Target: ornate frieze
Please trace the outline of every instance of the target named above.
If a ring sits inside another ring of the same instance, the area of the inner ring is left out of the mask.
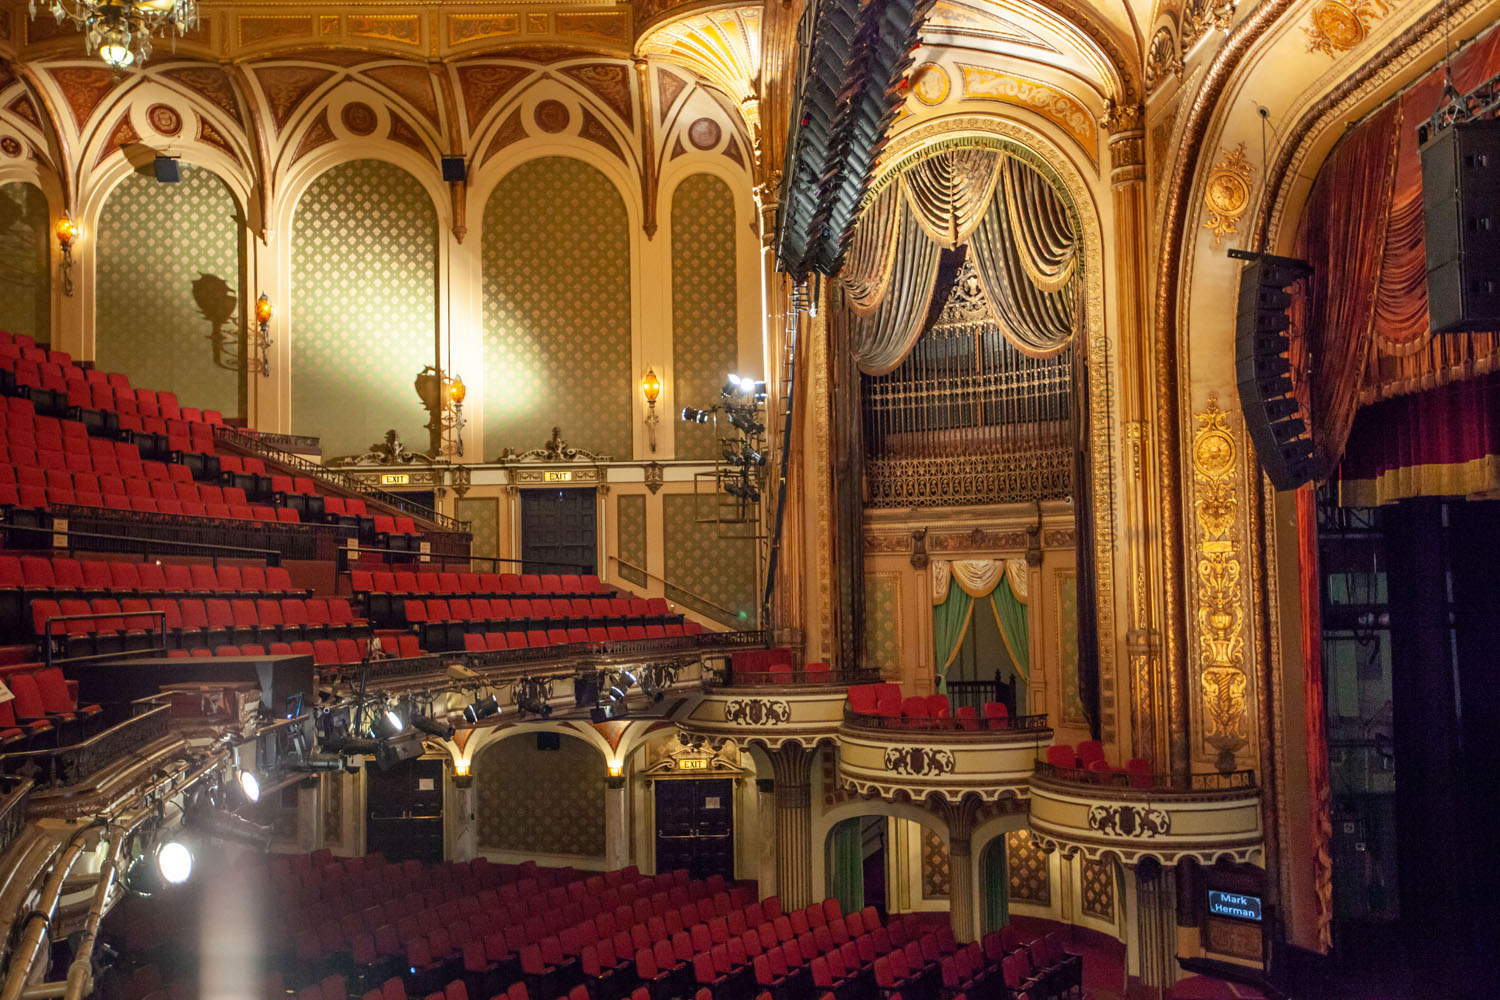
[[[747,726],[776,726],[788,722],[791,717],[791,708],[785,700],[768,698],[734,698],[726,702],[724,709],[724,719],[730,723]]]
[[[1127,837],[1153,838],[1168,835],[1171,828],[1170,814],[1160,808],[1131,804],[1098,804],[1090,807],[1088,814],[1089,829],[1106,834]]]

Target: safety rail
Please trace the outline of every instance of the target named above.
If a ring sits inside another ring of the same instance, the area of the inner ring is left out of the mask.
[[[992,680],[946,680],[942,691],[947,694],[953,710],[963,707],[971,707],[981,711],[986,702],[997,702],[1013,707],[1015,693],[1013,685],[1002,683],[998,677]]]
[[[28,800],[34,783],[30,779],[9,775],[0,777],[0,856],[4,856],[25,826]]]
[[[195,550],[179,553],[183,555],[206,555],[216,567],[219,558],[264,559],[268,566],[279,566],[282,556],[281,550],[211,543],[183,542],[167,539],[142,539],[136,536],[100,532],[76,531],[70,527],[64,531],[57,532],[67,544],[46,546],[49,548],[83,552],[128,552],[142,554],[143,560],[150,561],[153,549],[159,547]],[[118,549],[86,548],[72,545],[70,540],[74,537],[119,541],[130,545]],[[204,553],[196,550],[209,550]]]
[[[69,522],[66,531],[56,530],[53,525],[30,527],[13,526],[10,530],[15,533],[32,532],[44,541],[53,534],[112,535],[118,533],[94,530],[98,526],[125,524],[139,525],[143,529],[170,530],[175,539],[162,540],[152,536],[124,535],[137,545],[144,542],[170,541],[178,544],[248,549],[252,547],[209,540],[243,532],[246,538],[279,541],[279,556],[297,559],[334,559],[342,543],[350,537],[353,529],[333,524],[272,522],[156,514],[88,507],[63,505],[49,508],[53,523],[62,518]],[[52,547],[48,541],[45,545],[24,547]],[[271,549],[255,549],[261,554]],[[119,551],[103,548],[93,551]]]
[[[673,597],[673,593],[687,597],[692,601],[727,615],[731,619],[737,618],[740,612],[717,603],[708,598],[673,583],[617,556],[608,556],[617,566],[632,570],[647,578],[663,584],[667,598],[683,603],[680,597]],[[625,579],[622,574],[621,579]]]
[[[143,618],[157,618],[161,627],[158,634],[163,638],[160,644],[145,648],[106,653],[99,653],[78,657],[63,657],[71,662],[107,657],[119,657],[128,653],[166,652],[165,638],[166,630],[166,612],[161,610],[136,610],[132,611],[92,612],[85,614],[59,615],[50,616],[45,619],[42,645],[46,667],[53,667],[56,639],[67,640],[71,634],[66,629],[61,633],[54,634],[52,628],[53,622],[105,619],[119,619],[126,621],[128,633],[128,619]],[[144,629],[149,640],[154,630]]]
[[[112,764],[167,736],[170,728],[171,705],[146,703],[105,705],[103,717],[112,723],[105,729],[78,743],[50,748],[11,752],[0,756],[0,770],[7,774],[28,776],[38,789],[53,789],[76,785]]]
[[[261,439],[244,433],[234,428],[215,425],[215,437],[243,450],[292,468],[303,474],[329,485],[353,494],[371,499],[437,525],[442,530],[466,534],[470,533],[469,522],[461,521],[418,503],[400,494],[373,488],[356,477],[340,470],[333,469],[265,443]]]
[[[1001,716],[991,718],[927,717],[870,714],[853,711],[846,704],[844,712],[844,724],[872,729],[895,731],[941,731],[953,733],[1034,732],[1049,730],[1048,717],[1044,714],[1035,715]]]
[[[1206,792],[1254,789],[1256,785],[1254,771],[1248,769],[1225,772],[1208,772],[1183,775],[1164,772],[1148,772],[1117,769],[1099,770],[1054,765],[1039,758],[1035,764],[1035,776],[1055,781],[1088,786],[1158,791],[1192,792]]]
[[[267,432],[230,425],[233,430],[245,436],[252,437],[280,450],[292,453],[322,455],[321,439],[316,436]]]
[[[351,556],[369,553],[376,554],[389,554],[409,557],[416,556],[418,562],[440,561],[446,565],[449,562],[469,563],[478,562],[488,563],[494,569],[500,564],[517,564],[536,563],[541,561],[510,558],[435,552],[415,553],[405,550],[364,546],[346,548],[344,552]],[[567,567],[573,570],[585,570],[589,573],[593,573],[595,569],[594,564],[574,563],[547,560],[544,565],[550,567]],[[527,571],[522,572],[552,572],[551,570]]]

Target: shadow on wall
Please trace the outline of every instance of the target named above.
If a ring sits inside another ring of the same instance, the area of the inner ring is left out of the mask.
[[[50,332],[50,291],[48,254],[49,222],[47,206],[41,191],[32,185],[18,182],[0,185],[0,329],[32,336],[41,342],[47,342]]]
[[[237,314],[238,298],[232,285],[217,275],[201,273],[192,283],[192,296],[202,316],[209,324],[209,331],[206,336],[211,348],[214,367],[238,372],[242,368],[243,353]]]

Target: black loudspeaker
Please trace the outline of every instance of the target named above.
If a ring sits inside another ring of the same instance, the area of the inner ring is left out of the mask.
[[[464,182],[466,178],[466,168],[464,156],[442,156],[441,161],[442,177],[445,182]]]
[[[560,734],[551,732],[540,732],[536,734],[536,747],[538,751],[555,751],[560,750]]]
[[[1294,489],[1312,479],[1312,442],[1292,390],[1288,352],[1290,286],[1312,274],[1312,268],[1303,261],[1269,255],[1249,255],[1250,262],[1241,271],[1236,326],[1236,372],[1242,412],[1261,465],[1271,482],[1279,490]]]
[[[162,183],[178,183],[180,179],[180,167],[178,159],[173,157],[157,156],[154,160],[154,173],[157,180]]]
[[[1438,333],[1500,330],[1500,119],[1464,121],[1440,131],[1430,131],[1421,146],[1427,283],[1431,332]]]

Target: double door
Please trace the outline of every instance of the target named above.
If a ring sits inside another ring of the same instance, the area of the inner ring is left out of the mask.
[[[521,534],[523,573],[595,574],[597,565],[597,494],[594,488],[528,489],[520,492]]]
[[[701,779],[673,779],[655,781],[656,849],[656,870],[660,872],[686,868],[696,880],[718,874],[730,880],[734,875],[733,815],[733,780],[725,778]]]

